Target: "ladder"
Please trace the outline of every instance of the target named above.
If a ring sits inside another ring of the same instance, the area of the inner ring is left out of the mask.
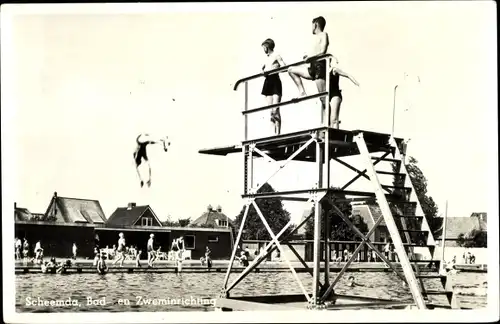
[[[422,309],[440,307],[430,302],[429,296],[446,296],[448,304],[445,308],[460,308],[457,298],[453,293],[453,288],[445,273],[440,273],[440,260],[435,257],[435,248],[436,244],[424,214],[404,161],[404,157],[400,151],[395,140],[392,136],[389,141],[392,148],[392,158],[385,158],[375,157],[370,154],[362,133],[358,133],[354,138],[374,189],[376,199],[391,237],[395,251],[400,263],[417,308]],[[376,170],[372,160],[379,160],[391,163],[393,172],[388,171]],[[414,248],[425,248],[430,256],[430,260],[419,260],[414,252]],[[425,284],[432,280],[439,280],[443,290],[427,289]],[[393,183],[389,185],[382,185],[379,179],[379,175],[389,175],[393,177]],[[424,274],[420,272],[422,264],[432,269]],[[392,191],[389,202],[384,189]]]

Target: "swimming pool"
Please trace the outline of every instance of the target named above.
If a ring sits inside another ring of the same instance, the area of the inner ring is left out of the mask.
[[[220,292],[225,273],[183,273],[178,275],[173,273],[111,273],[104,276],[88,273],[65,275],[24,274],[16,275],[16,312],[124,312],[137,311],[143,312],[166,311],[210,311],[214,309],[207,299],[216,298]],[[412,300],[409,290],[394,273],[374,272],[345,274],[335,288],[338,293],[384,298]],[[276,294],[295,294],[301,292],[291,273],[275,273],[252,273],[233,289],[232,295]],[[486,307],[487,301],[487,286],[482,283],[487,281],[487,273],[458,273],[450,278],[457,291],[462,306],[476,309]],[[312,288],[312,277],[306,273],[298,273],[307,290]],[[347,286],[348,275],[354,275],[356,282],[360,285],[352,288]],[[50,306],[50,301],[59,301],[58,306]],[[236,279],[238,274],[232,274],[229,283]],[[48,306],[37,305],[38,301],[49,303]],[[86,303],[89,296],[92,300],[90,304]],[[336,274],[332,273],[330,277],[334,278]],[[439,280],[434,284],[439,287]],[[103,299],[105,304],[101,305]]]

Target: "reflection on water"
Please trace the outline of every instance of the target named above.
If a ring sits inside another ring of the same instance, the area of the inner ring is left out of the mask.
[[[16,308],[18,312],[60,312],[97,311],[114,312],[137,311],[212,311],[213,307],[207,299],[203,305],[202,298],[209,299],[219,296],[225,273],[183,273],[178,275],[173,273],[116,273],[103,276],[93,274],[49,275],[38,274],[16,275]],[[411,295],[409,290],[394,273],[368,272],[364,273],[346,273],[336,286],[336,292],[344,294],[404,300],[411,300]],[[239,283],[232,291],[232,295],[281,294],[301,293],[301,290],[291,273],[252,273]],[[486,307],[487,298],[486,273],[459,273],[451,277],[452,283],[457,289],[459,300],[464,307],[477,308]],[[26,305],[26,297],[39,298],[43,300],[78,300],[81,306],[44,306]],[[310,291],[312,286],[312,277],[306,273],[298,273],[306,290]],[[97,300],[105,297],[106,305],[87,305],[87,297]],[[346,286],[349,275],[353,275],[358,286],[352,287]],[[440,289],[440,283],[438,279],[429,282],[428,288]],[[231,274],[230,283],[237,278],[238,274]],[[162,299],[166,302],[153,304],[155,299]],[[139,297],[143,298],[141,305],[136,304]],[[123,299],[128,299],[131,304],[123,304]],[[434,301],[439,302],[440,296],[436,296]],[[331,273],[331,279],[335,278],[336,273]]]

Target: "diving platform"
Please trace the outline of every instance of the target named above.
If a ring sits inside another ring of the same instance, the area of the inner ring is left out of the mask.
[[[224,156],[235,153],[243,153],[243,146],[253,144],[272,159],[277,161],[286,160],[296,152],[308,142],[314,134],[318,134],[320,139],[324,140],[328,132],[329,152],[330,158],[337,158],[351,156],[360,154],[354,139],[356,135],[362,133],[367,143],[369,153],[386,152],[392,153],[393,149],[389,143],[391,135],[387,134],[361,130],[345,130],[328,127],[319,127],[287,134],[259,138],[243,141],[241,145],[233,145],[199,150],[200,154]],[[309,145],[296,156],[294,158],[295,161],[311,162],[316,162],[316,146]],[[400,138],[395,138],[399,146],[404,140]],[[262,157],[264,156],[256,152],[256,157]]]
[[[333,309],[404,307],[423,309],[436,308],[429,296],[445,297],[445,305],[450,308],[461,308],[443,266],[444,262],[438,262],[440,266],[429,273],[414,262],[420,259],[415,249],[425,250],[428,254],[425,262],[442,260],[434,254],[436,244],[405,163],[407,142],[391,134],[362,130],[345,130],[332,127],[337,122],[330,122],[331,106],[327,104],[321,109],[319,127],[259,138],[248,138],[249,114],[279,107],[280,111],[299,102],[320,99],[323,103],[329,103],[330,61],[332,55],[324,54],[310,59],[238,80],[233,90],[244,84],[244,135],[240,144],[199,150],[200,154],[223,156],[240,152],[243,156],[243,193],[244,209],[234,246],[216,307],[222,310],[257,310],[302,308],[313,309]],[[248,103],[249,91],[248,82],[271,75],[286,72],[290,66],[305,65],[318,60],[326,60],[326,87],[327,91],[263,107],[251,108]],[[398,301],[374,299],[364,296],[344,296],[336,292],[335,288],[344,274],[355,268],[355,260],[363,248],[369,248],[410,290],[410,295]],[[250,296],[242,298],[232,295],[231,291],[261,264],[263,260],[276,250],[282,255],[283,261],[292,274],[302,293],[300,296]],[[256,215],[271,238],[264,245],[262,257],[254,259],[233,281],[229,281],[231,274],[238,271],[232,266],[247,227],[247,219]],[[263,189],[292,161],[315,163],[311,188],[286,188],[273,192]],[[268,199],[295,201],[305,204],[300,224],[292,224],[292,219],[279,229],[269,224],[271,217],[264,215],[262,205]],[[338,271],[331,263],[330,254],[334,231],[333,221],[342,220],[360,243]],[[345,202],[364,201],[379,208],[381,215],[367,231],[363,232],[355,225]],[[312,264],[307,264],[290,243],[291,237],[308,222],[312,232]],[[382,254],[371,239],[382,221],[388,232],[387,246],[397,257],[397,263],[387,257],[389,250]],[[284,256],[284,245],[289,247],[309,274],[312,281],[306,287],[297,273],[301,271]],[[331,162],[336,162],[356,174],[347,183],[334,183],[339,177],[331,177]],[[267,160],[276,169],[259,183],[255,181],[259,166],[253,161],[259,158]],[[364,191],[352,190],[348,187],[360,179],[368,180],[370,189]],[[443,290],[429,290],[424,283],[430,280],[440,280]],[[363,168],[357,167],[344,158],[353,156],[362,163]],[[377,169],[384,164],[385,170]],[[335,271],[334,279],[329,275]]]

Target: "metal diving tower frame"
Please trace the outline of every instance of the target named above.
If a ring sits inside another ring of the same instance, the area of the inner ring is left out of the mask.
[[[329,126],[330,108],[329,102],[330,66],[330,53],[265,72],[237,80],[234,90],[243,84],[245,101],[243,113],[244,119],[244,140],[238,145],[199,150],[199,153],[223,156],[232,153],[243,153],[244,185],[242,196],[245,202],[244,214],[236,239],[223,285],[216,307],[222,310],[254,310],[307,308],[312,309],[328,309],[384,307],[392,308],[413,306],[422,309],[439,307],[452,308],[459,307],[444,273],[422,274],[429,271],[429,266],[422,269],[422,265],[438,265],[433,271],[440,272],[439,260],[434,260],[434,248],[436,244],[404,163],[403,140],[392,135],[360,130],[348,130],[336,129]],[[334,288],[361,250],[366,245],[371,248],[377,255],[408,287],[412,296],[412,301],[391,300],[336,294]],[[255,79],[288,71],[290,67],[308,64],[318,60],[326,60],[326,91],[279,103],[256,108],[249,108],[248,82]],[[280,135],[248,139],[249,114],[280,107],[289,107],[297,103],[317,99],[324,99],[326,114],[321,111],[321,127]],[[230,291],[260,264],[277,248],[303,293],[298,295],[230,296]],[[251,206],[255,209],[273,241],[266,243],[264,254],[254,259],[230,285],[229,279]],[[358,246],[335,278],[331,281],[330,239],[327,233],[321,238],[321,227],[329,228],[330,217],[341,217],[360,239]],[[292,161],[316,163],[317,171],[314,187],[265,193],[257,191]],[[293,225],[291,220],[277,233],[273,233],[265,216],[259,208],[256,200],[275,198],[285,201],[298,201],[306,204],[302,221],[288,235],[283,234]],[[336,202],[370,200],[379,205],[382,215],[365,236],[338,207]],[[314,217],[313,240],[313,264],[311,269],[291,244],[289,237],[297,232],[312,217]],[[392,262],[376,248],[369,238],[383,219],[385,222],[400,264]],[[307,291],[289,260],[285,257],[283,245],[287,245],[312,276],[312,291]],[[254,179],[255,170],[253,162],[255,158],[263,158],[276,164],[275,171],[261,184],[255,186]],[[329,162],[334,160],[357,174],[344,185],[333,186],[331,179],[331,167]],[[361,177],[371,181],[372,191],[357,191],[347,189]],[[340,158],[359,154],[366,169],[360,170]],[[444,290],[433,291],[425,288],[424,280],[440,280]],[[438,305],[430,302],[429,295],[445,295],[449,305]],[[430,258],[425,260],[419,259],[414,251],[416,247],[428,249]],[[374,168],[380,163],[391,163],[392,171],[381,171]],[[394,181],[390,184],[381,184],[379,177],[390,176]],[[325,253],[322,268],[321,263],[321,244]],[[328,217],[321,217],[324,209],[328,210]],[[321,269],[325,278],[321,281]]]

